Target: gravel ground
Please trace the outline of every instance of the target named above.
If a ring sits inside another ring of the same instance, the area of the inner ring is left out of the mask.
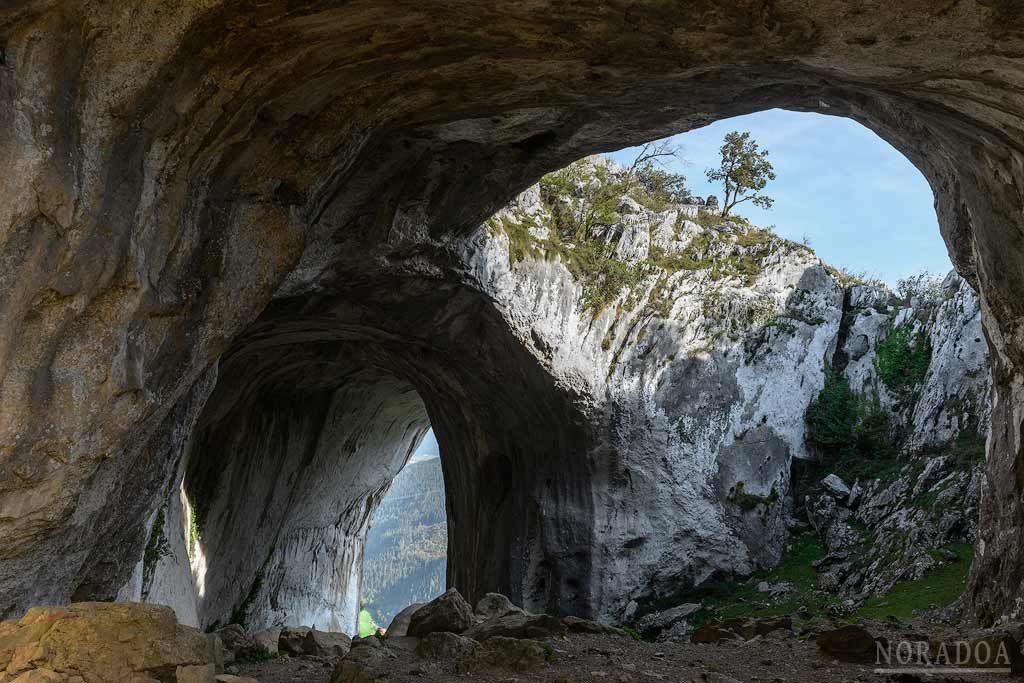
[[[411,641],[390,648],[399,654],[390,664],[388,683],[421,683],[425,681],[469,681],[485,683],[516,683],[532,681],[556,683],[628,683],[646,681],[729,683],[731,678],[745,683],[780,683],[797,682],[820,683],[847,683],[865,681],[891,681],[896,683],[974,681],[981,683],[1016,680],[1007,675],[939,676],[921,678],[911,674],[885,675],[873,673],[873,667],[834,662],[823,656],[813,642],[785,634],[742,642],[731,641],[715,645],[699,645],[688,643],[647,643],[617,636],[595,635],[574,635],[546,640],[553,652],[552,661],[532,671],[487,670],[470,673],[456,673],[452,662],[424,660],[416,656]],[[282,659],[266,662],[244,664],[239,667],[239,674],[256,678],[262,683],[328,683],[333,669],[331,662],[306,659]]]

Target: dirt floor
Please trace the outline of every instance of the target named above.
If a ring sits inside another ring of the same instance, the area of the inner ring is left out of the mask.
[[[428,660],[417,657],[412,642],[391,645],[388,649],[395,654],[389,663],[386,681],[397,683],[432,681],[479,681],[483,683],[542,681],[554,683],[620,683],[650,681],[729,683],[734,681],[776,683],[796,682],[821,683],[848,683],[856,681],[890,681],[899,683],[973,681],[980,683],[1017,680],[1005,674],[923,676],[908,673],[892,674],[874,673],[874,667],[834,662],[822,655],[813,640],[802,640],[790,634],[776,634],[751,641],[732,641],[711,645],[684,643],[647,643],[619,636],[575,634],[543,641],[550,645],[550,661],[533,670],[484,669],[468,673],[457,673],[453,662]],[[267,662],[242,664],[238,668],[238,674],[256,678],[262,683],[328,683],[334,665],[325,661],[284,658]]]

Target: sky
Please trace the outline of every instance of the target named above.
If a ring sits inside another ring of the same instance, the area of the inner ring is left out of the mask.
[[[944,276],[952,267],[938,228],[931,189],[922,175],[903,155],[864,126],[845,118],[775,109],[724,120],[671,138],[681,149],[682,161],[669,163],[671,170],[685,174],[690,192],[704,197],[715,193],[721,200],[722,188],[705,180],[705,169],[718,164],[721,142],[728,131],[747,131],[768,153],[778,179],[770,183],[765,192],[776,200],[772,210],[763,210],[746,203],[737,207],[736,212],[758,225],[772,228],[779,235],[799,242],[807,238],[811,247],[828,263],[884,280],[893,287],[899,278],[925,270]],[[628,164],[636,157],[637,147],[610,154],[619,164]]]
[[[439,457],[439,448],[434,434],[431,427],[427,432],[417,449],[410,460],[410,462],[417,462],[428,459]]]

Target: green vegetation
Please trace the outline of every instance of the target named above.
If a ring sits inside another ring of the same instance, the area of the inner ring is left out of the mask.
[[[745,617],[770,617],[790,615],[805,607],[813,614],[820,614],[830,606],[838,603],[838,598],[820,593],[816,589],[817,576],[811,563],[821,559],[826,555],[826,549],[815,533],[806,533],[793,539],[792,543],[779,565],[771,569],[761,570],[742,582],[722,581],[705,584],[668,602],[679,604],[683,602],[701,602],[704,607],[695,615],[694,624],[698,626],[709,619],[727,619]],[[757,586],[762,580],[771,583],[790,583],[795,590],[773,599],[767,594],[757,592]],[[655,606],[651,611],[665,607]]]
[[[643,639],[642,635],[634,629],[630,628],[623,628],[622,630],[631,638],[637,641],[642,641]]]
[[[875,368],[885,385],[895,394],[902,397],[909,397],[924,380],[931,358],[931,347],[927,335],[915,333],[911,323],[904,323],[894,327],[878,345],[874,361]]]
[[[772,165],[767,161],[768,151],[759,147],[756,141],[752,140],[749,132],[734,131],[727,134],[720,149],[721,160],[718,168],[706,170],[706,177],[711,182],[722,182],[724,191],[721,214],[725,218],[736,205],[751,200],[755,205],[765,209],[770,209],[775,201],[762,193],[768,182],[776,178]]]
[[[197,511],[193,508],[189,514],[188,527],[189,535],[188,542],[189,544],[188,549],[190,558],[194,558],[196,553],[196,546],[201,541],[201,537]]]
[[[919,579],[896,584],[890,592],[883,597],[869,599],[856,615],[863,618],[882,619],[893,617],[900,620],[909,620],[915,612],[927,609],[933,605],[943,607],[952,603],[963,593],[973,556],[973,547],[968,544],[956,544],[948,547],[957,557],[957,561],[946,563]]]
[[[779,565],[771,569],[758,571],[742,582],[728,581],[712,582],[666,600],[651,602],[644,606],[644,613],[667,608],[683,602],[702,602],[703,606],[693,619],[696,626],[710,619],[759,618],[793,615],[804,610],[808,617],[822,616],[839,603],[839,598],[817,590],[817,574],[811,564],[825,556],[826,548],[813,532],[795,538]],[[953,603],[963,592],[973,555],[973,548],[968,544],[956,544],[947,547],[957,556],[957,561],[947,561],[920,579],[898,583],[885,596],[869,599],[859,610],[843,618],[849,621],[892,618],[908,620],[917,612],[936,606],[942,607]],[[762,580],[772,584],[789,583],[795,590],[775,598],[757,591],[757,586]]]
[[[360,610],[358,618],[358,624],[357,629],[359,637],[367,637],[376,634],[378,626],[369,611],[364,608]]]
[[[728,218],[705,210],[694,219],[709,229],[693,237],[683,249],[670,251],[653,245],[647,258],[637,263],[622,261],[615,256],[622,218],[618,211],[625,196],[652,210],[662,211],[686,198],[685,178],[654,166],[657,157],[674,154],[671,149],[649,144],[630,167],[619,172],[603,162],[584,159],[540,179],[540,196],[545,209],[543,222],[519,208],[486,222],[490,234],[504,233],[508,238],[510,265],[529,259],[559,258],[583,287],[583,306],[595,316],[613,304],[625,291],[634,294],[627,307],[640,303],[638,293],[655,278],[648,311],[660,315],[672,309],[672,285],[664,275],[685,271],[707,271],[711,280],[736,279],[749,286],[762,271],[765,258],[785,242],[767,230],[755,228],[741,218]],[[677,221],[676,239],[684,219],[681,214]]]
[[[902,465],[898,458],[901,435],[889,414],[878,406],[852,391],[846,378],[827,369],[824,388],[808,407],[806,414],[807,429],[806,438],[819,452],[819,468],[849,479],[866,478],[890,479],[896,475]]]
[[[879,278],[870,276],[866,271],[862,271],[856,272],[842,266],[837,267],[829,265],[824,265],[827,271],[842,287],[849,287],[855,285],[860,285],[873,287],[881,289],[888,290],[887,284]]]
[[[157,512],[144,553],[143,564],[143,584],[144,590],[148,590],[154,572],[159,559],[170,553],[169,543],[164,532],[166,505]]]

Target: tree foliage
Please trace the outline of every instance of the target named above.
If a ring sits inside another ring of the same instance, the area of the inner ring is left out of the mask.
[[[727,134],[720,149],[721,161],[719,168],[707,169],[706,174],[709,181],[722,183],[724,191],[721,212],[722,217],[727,216],[736,205],[751,200],[756,205],[769,210],[775,201],[762,193],[768,182],[776,178],[772,165],[767,159],[768,151],[759,147],[758,143],[751,139],[750,133],[733,131]]]
[[[898,451],[897,444],[899,437],[894,428],[890,414],[852,391],[846,378],[830,370],[826,373],[825,384],[818,396],[810,404],[806,412],[806,441],[818,449],[823,465],[827,468],[856,476],[869,474],[876,465],[871,464],[893,459]]]

